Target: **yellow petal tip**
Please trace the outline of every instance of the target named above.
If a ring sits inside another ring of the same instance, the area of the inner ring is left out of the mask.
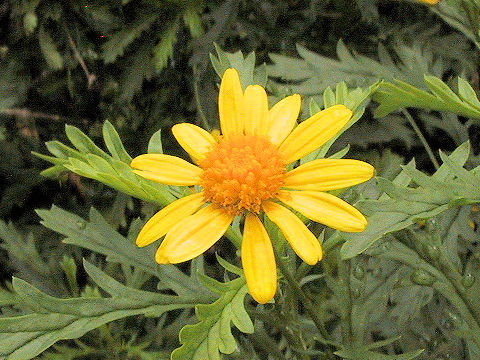
[[[268,302],[274,298],[276,291],[276,283],[273,288],[269,289],[264,289],[266,288],[260,289],[251,289],[249,286],[249,293],[255,301],[259,303],[260,304],[264,304]]]
[[[158,264],[170,264],[170,261],[168,259],[162,252],[158,251],[157,252],[155,256],[155,259]]]

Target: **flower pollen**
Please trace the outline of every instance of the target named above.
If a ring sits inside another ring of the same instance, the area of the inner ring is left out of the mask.
[[[276,197],[280,188],[283,184],[283,180],[285,172],[285,165],[276,147],[265,137],[253,135],[239,135],[221,139],[199,164],[204,171],[201,176],[201,183],[206,201],[216,204],[224,208],[230,213],[239,214],[244,211],[259,212],[263,201]]]

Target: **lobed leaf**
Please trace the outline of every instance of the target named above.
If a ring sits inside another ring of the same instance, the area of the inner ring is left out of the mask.
[[[400,110],[401,108],[410,107],[441,111],[446,111],[480,120],[480,102],[472,88],[468,86],[465,80],[458,78],[459,96],[454,92],[443,82],[438,77],[424,75],[424,79],[425,83],[432,93],[419,89],[412,85],[396,79],[392,82],[383,82],[380,86],[378,90],[374,95],[373,99],[380,104],[373,114],[377,117],[383,117],[394,111]]]
[[[248,291],[243,277],[238,278],[226,283],[220,283],[203,275],[199,275],[202,281],[208,283],[209,288],[214,287],[216,292],[220,294],[220,298],[212,304],[206,305],[198,305],[196,308],[196,313],[200,323],[185,326],[180,332],[180,341],[183,345],[172,353],[171,360],[221,360],[220,353],[229,354],[233,353],[236,348],[236,343],[230,328],[232,323],[241,331],[245,333],[253,333],[254,329],[253,324],[243,305],[244,298]]]
[[[173,265],[157,265],[154,260],[154,248],[150,247],[140,248],[113,229],[106,221],[98,211],[92,208],[90,212],[90,220],[86,221],[81,217],[54,206],[49,210],[37,210],[37,214],[42,218],[41,223],[48,228],[65,236],[64,242],[87,249],[105,255],[108,261],[117,263],[126,264],[136,267],[158,278],[161,282],[163,288],[171,289],[180,295],[185,296],[201,295],[209,297],[209,293],[193,278],[186,275]]]
[[[89,331],[109,322],[122,318],[134,315],[160,316],[164,312],[177,309],[192,307],[196,300],[192,298],[151,293],[129,288],[120,284],[97,268],[87,263],[87,272],[94,274],[95,279],[107,283],[104,287],[113,286],[110,290],[115,294],[110,298],[80,298],[60,299],[47,295],[26,282],[17,278],[13,278],[13,287],[19,300],[25,306],[29,307],[34,312],[24,315],[0,318],[0,359],[9,360],[26,360],[31,359],[60,340],[77,338]]]
[[[363,252],[386,234],[403,229],[423,219],[427,219],[438,215],[451,207],[480,202],[480,190],[477,185],[480,181],[480,176],[472,170],[468,171],[462,167],[468,157],[469,149],[468,141],[459,147],[449,156],[442,155],[444,163],[431,177],[417,170],[412,163],[407,165],[393,182],[382,178],[378,178],[378,185],[384,194],[376,200],[361,200],[355,205],[368,216],[368,227],[361,233],[341,234],[346,241],[341,248],[342,258],[346,259],[351,258]],[[400,176],[409,179],[407,183],[399,183]],[[410,180],[416,183],[418,187],[407,187]]]

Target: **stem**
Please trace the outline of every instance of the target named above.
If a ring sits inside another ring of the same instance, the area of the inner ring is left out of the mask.
[[[345,240],[340,236],[338,231],[328,238],[323,244],[323,250],[325,254]]]
[[[31,118],[44,119],[56,121],[64,121],[69,120],[59,115],[55,115],[47,114],[39,112],[34,112],[24,108],[5,108],[0,110],[0,114],[3,114],[8,116],[12,116],[24,118]]]
[[[381,258],[385,258],[398,261],[407,265],[414,269],[420,269],[424,270],[433,276],[435,280],[431,286],[446,298],[457,310],[470,329],[472,334],[472,339],[478,347],[480,344],[480,323],[477,318],[474,310],[469,301],[465,297],[461,288],[457,285],[455,280],[449,277],[448,272],[456,270],[448,268],[449,263],[445,258],[443,253],[439,259],[437,267],[435,262],[428,259],[418,252],[417,249],[411,248],[399,241],[397,245],[391,244],[391,249],[385,253],[377,256]]]
[[[340,281],[341,286],[342,284],[343,293],[342,300],[341,298],[343,312],[342,321],[342,335],[344,338],[344,343],[353,343],[353,339],[352,316],[351,318],[352,310],[351,288],[350,285],[350,264],[348,261],[344,261],[340,260],[338,263],[338,270]]]
[[[301,288],[292,273],[288,269],[288,268],[280,254],[278,254],[278,250],[274,246],[275,257],[279,268],[291,289],[293,294],[303,306],[306,310],[312,320],[314,324],[317,328],[321,336],[319,340],[328,347],[326,349],[327,357],[330,359],[335,359],[331,347],[332,342],[328,340],[329,336],[327,331],[323,323],[318,314],[314,305],[310,299]]]
[[[73,39],[70,34],[70,33],[66,24],[63,24],[67,37],[69,44],[72,49],[74,56],[79,63],[84,72],[87,79],[87,86],[89,90],[97,78],[95,74],[89,72],[88,68],[77,47]]]
[[[209,131],[211,130],[211,128],[209,124],[200,101],[199,91],[198,86],[198,79],[197,72],[196,68],[193,69],[194,75],[193,84],[194,96],[198,112],[199,113],[203,128]]]
[[[415,122],[413,118],[410,114],[406,109],[402,109],[401,111],[405,116],[414,130],[417,135],[422,143],[428,155],[436,170],[440,167],[440,166],[433,152],[418,126]]]
[[[259,330],[255,329],[255,335],[247,336],[253,344],[262,350],[267,354],[271,355],[273,357],[278,360],[287,360],[278,348],[278,344],[271,340],[269,336],[265,334],[264,330]]]
[[[279,328],[279,324],[284,324],[288,323],[288,320],[284,318],[279,310],[274,315],[253,309],[249,309],[248,312],[250,313],[272,327]],[[311,358],[302,352],[307,351],[307,350],[301,339],[296,336],[295,337],[295,333],[288,331],[287,327],[283,327],[279,329],[290,345],[290,347],[294,352],[297,349],[301,349],[299,354],[302,357],[298,360],[307,360]],[[255,335],[259,335],[256,331]]]

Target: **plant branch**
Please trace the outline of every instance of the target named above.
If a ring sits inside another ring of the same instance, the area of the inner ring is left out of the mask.
[[[66,24],[63,24],[67,37],[69,44],[72,49],[74,56],[79,63],[83,70],[87,79],[87,85],[88,89],[90,89],[97,78],[95,74],[89,72],[88,68],[77,47],[73,39],[70,34],[70,33]]]
[[[322,321],[319,316],[313,303],[310,299],[301,288],[293,275],[289,270],[283,259],[279,253],[278,255],[278,251],[274,246],[275,257],[279,268],[293,292],[293,295],[300,301],[312,320],[314,324],[317,328],[321,336],[319,339],[322,343],[326,345],[326,354],[329,359],[336,359],[331,348],[332,342],[328,340],[329,335]]]
[[[402,112],[405,116],[417,135],[422,143],[432,163],[437,171],[440,166],[432,150],[417,124],[415,122],[413,118],[410,114],[406,109],[401,109]]]

